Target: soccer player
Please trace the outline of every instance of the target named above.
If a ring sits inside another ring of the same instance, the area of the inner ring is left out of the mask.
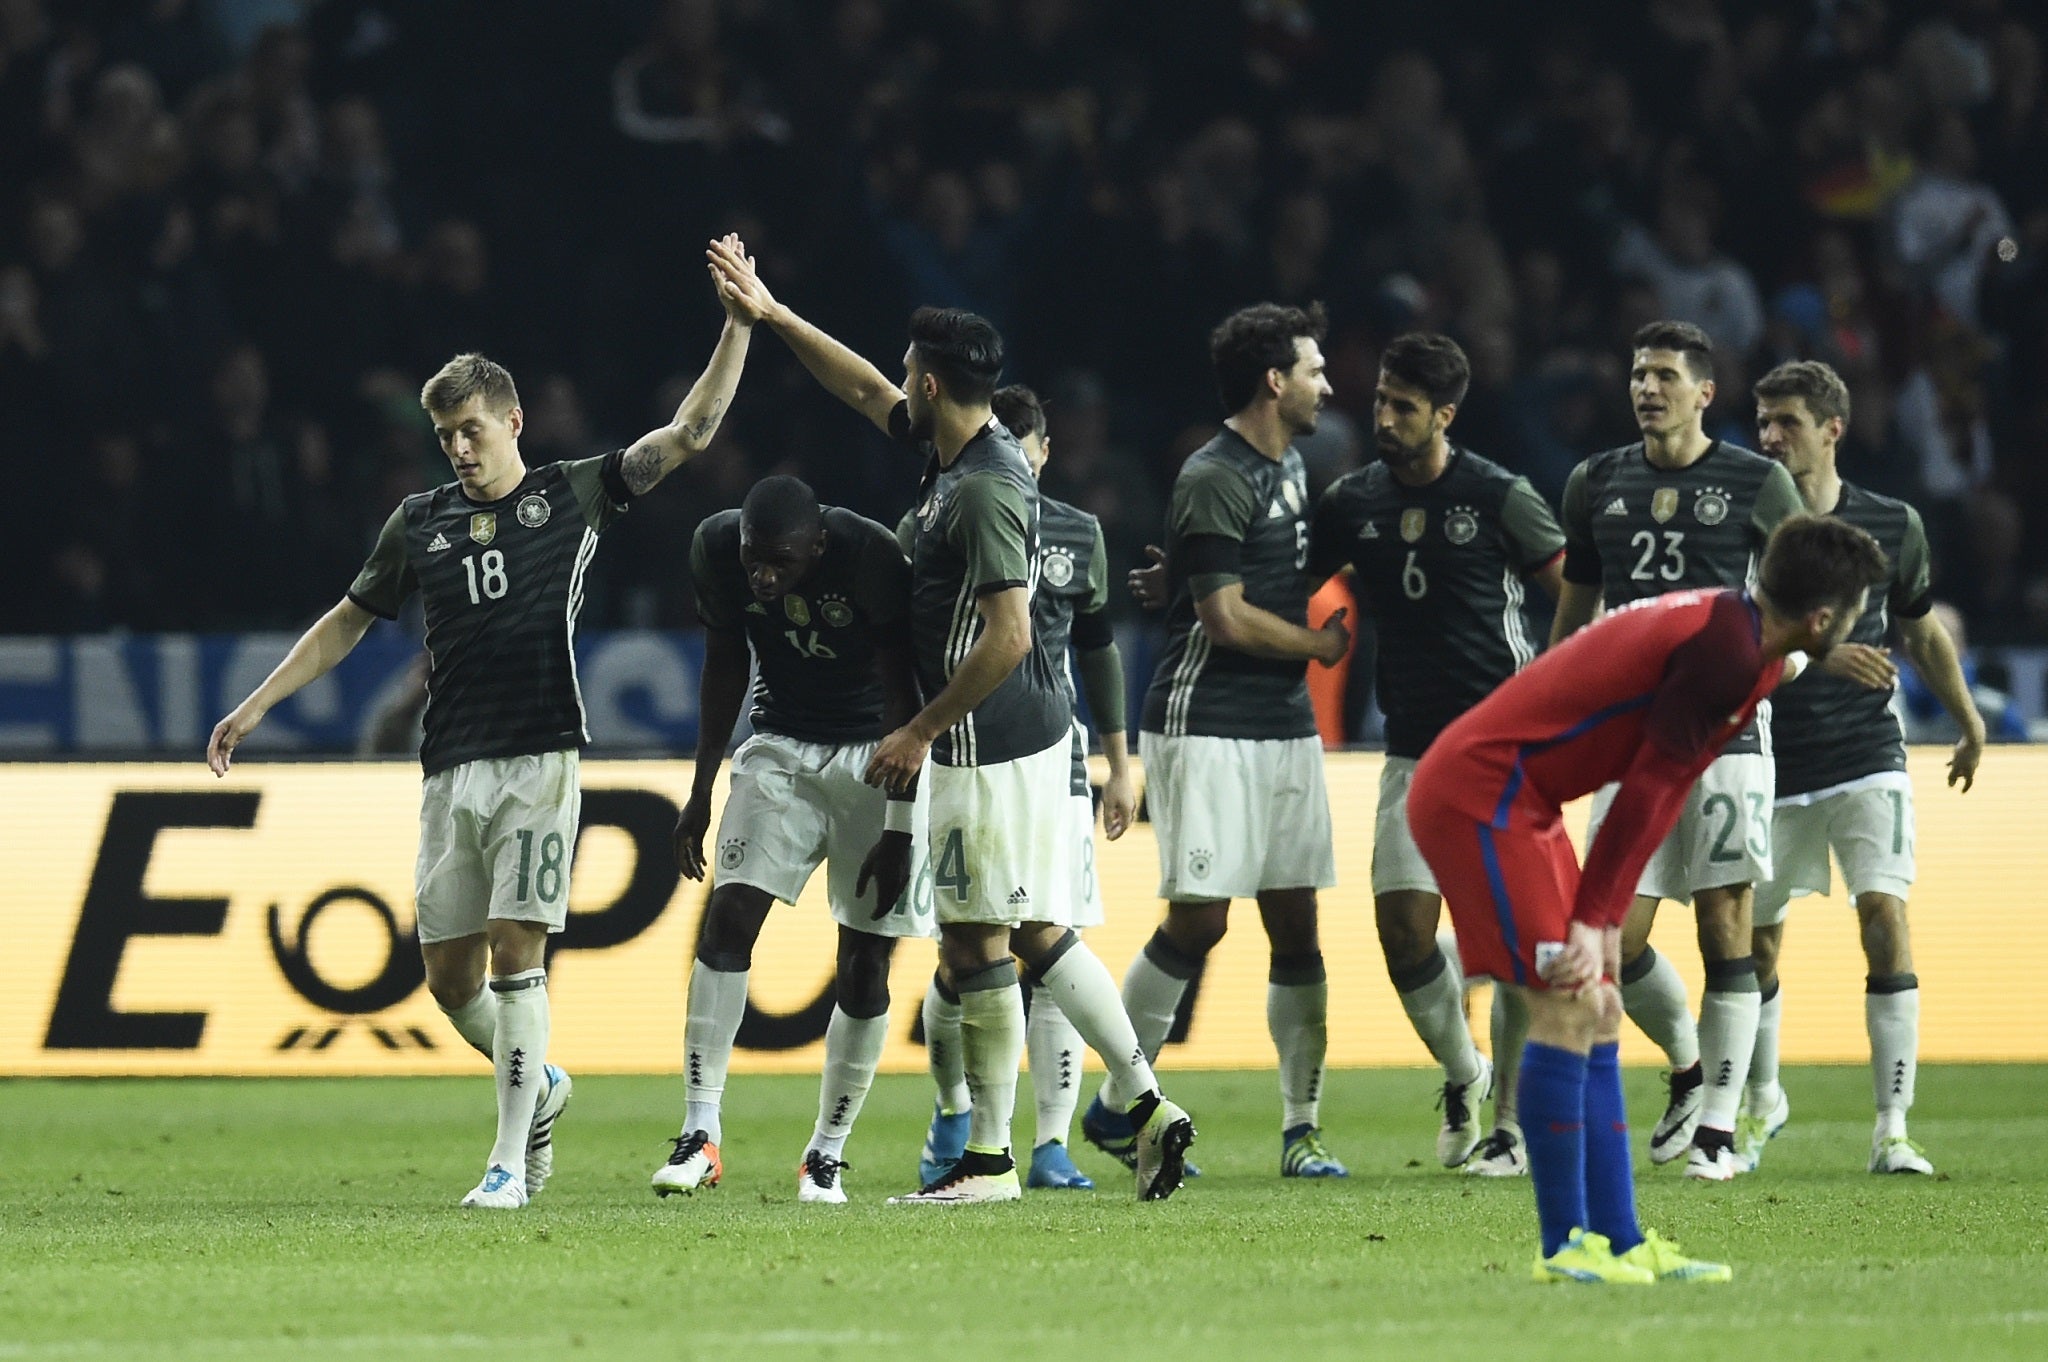
[[[1136,788],[1128,760],[1123,667],[1106,610],[1109,591],[1107,552],[1097,517],[1041,493],[1039,584],[1033,600],[1033,626],[1072,704],[1074,692],[1067,661],[1071,644],[1110,771],[1103,791],[1102,822],[1110,840],[1120,837],[1136,816]],[[1088,1190],[1095,1184],[1073,1164],[1067,1143],[1080,1089],[1082,1040],[1042,982],[1033,988],[1027,1015],[1027,1049],[1036,1109],[1036,1132],[1027,1186]],[[970,1105],[960,1058],[959,1000],[936,974],[926,994],[923,1014],[930,1065],[939,1092],[920,1162],[921,1182],[933,1183],[964,1150]],[[1073,729],[1070,801],[1074,831],[1071,924],[1077,931],[1103,922],[1103,905],[1095,865],[1095,808],[1086,760],[1087,736],[1077,717]],[[992,411],[1019,442],[1035,477],[1041,476],[1051,453],[1045,413],[1038,395],[1029,387],[1012,384],[993,393]]]
[[[1508,1176],[1527,1170],[1511,1097],[1512,1063],[1500,1074],[1475,1048],[1464,1011],[1464,972],[1436,941],[1442,905],[1436,881],[1408,832],[1405,800],[1416,762],[1445,726],[1535,657],[1538,645],[1522,612],[1526,580],[1534,580],[1554,600],[1560,593],[1564,537],[1546,504],[1526,480],[1451,442],[1447,435],[1469,383],[1469,362],[1448,336],[1415,333],[1396,337],[1382,354],[1374,401],[1378,461],[1335,481],[1321,496],[1312,519],[1310,581],[1319,582],[1349,566],[1361,608],[1373,619],[1378,636],[1376,687],[1386,718],[1387,754],[1380,783],[1371,866],[1376,922],[1390,976],[1416,1032],[1443,1068],[1443,1120],[1436,1151],[1443,1166]],[[1482,1142],[1477,1107],[1498,1083],[1495,1130]],[[1508,1008],[1495,1010],[1503,1024],[1514,1016]]]
[[[1794,652],[1821,655],[1847,635],[1889,567],[1871,537],[1840,520],[1800,515],[1783,523],[1769,541],[1756,591],[1682,591],[1636,601],[1549,651],[1447,727],[1419,762],[1407,801],[1411,830],[1446,894],[1466,967],[1522,994],[1531,1014],[1519,1090],[1542,1239],[1536,1280],[1629,1283],[1729,1280],[1730,1268],[1685,1258],[1671,1243],[1638,1228],[1618,1056],[1620,928],[1642,870],[1681,815],[1694,783],[1795,663]],[[1563,805],[1611,782],[1618,786],[1580,869],[1560,815]]]
[[[751,320],[731,310],[708,365],[668,425],[611,454],[528,469],[518,449],[524,414],[510,373],[480,354],[458,355],[427,382],[420,397],[456,476],[452,483],[407,497],[392,515],[347,595],[302,636],[276,670],[215,727],[207,763],[224,776],[236,748],[272,707],[340,663],[377,617],[392,618],[413,592],[424,596],[430,676],[421,760],[424,773],[415,914],[428,988],[461,1036],[494,1063],[499,1124],[483,1178],[461,1203],[471,1207],[518,1209],[540,1190],[552,1170],[551,1128],[571,1096],[570,1078],[545,1060],[550,1026],[543,953],[547,936],[565,926],[580,807],[578,756],[588,738],[571,645],[586,572],[602,531],[672,470],[707,447],[736,389],[751,335]]]
[[[843,1150],[867,1093],[887,1037],[889,964],[898,937],[929,935],[930,908],[904,892],[923,837],[914,793],[886,796],[863,781],[887,717],[900,724],[918,709],[909,655],[909,567],[890,529],[844,509],[820,507],[810,487],[794,477],[778,476],[758,482],[739,509],[720,512],[697,526],[689,566],[706,641],[694,783],[675,830],[678,864],[690,880],[704,879],[712,787],[748,687],[750,651],[756,676],[750,717],[754,732],[733,758],[731,786],[717,836],[716,879],[701,926],[691,980],[685,1038],[686,1110],[671,1156],[651,1179],[658,1196],[716,1185],[722,1175],[722,1095],[734,1041],[745,1011],[752,951],[773,902],[795,903],[820,862],[828,862],[829,906],[838,929],[836,1002],[827,1028],[818,1120],[798,1166],[799,1203],[845,1203]]]
[[[1259,303],[1228,316],[1211,335],[1212,363],[1226,417],[1223,432],[1189,457],[1176,479],[1168,512],[1169,637],[1146,698],[1142,726],[1150,805],[1158,840],[1167,916],[1125,975],[1123,999],[1149,1057],[1158,1055],[1190,979],[1225,932],[1232,898],[1256,898],[1271,947],[1267,1018],[1280,1060],[1283,1177],[1343,1177],[1348,1171],[1322,1144],[1318,1107],[1326,1042],[1327,982],[1318,940],[1316,891],[1336,880],[1321,748],[1305,680],[1310,659],[1331,666],[1346,655],[1351,640],[1340,608],[1320,630],[1307,629],[1309,530],[1306,473],[1292,439],[1313,431],[1330,389],[1320,348],[1323,311]],[[1105,1088],[1083,1116],[1083,1134],[1100,1149],[1126,1159],[1133,1139]]]
[[[1838,861],[1857,911],[1868,968],[1865,1003],[1877,1113],[1869,1171],[1932,1174],[1932,1164],[1905,1133],[1917,1068],[1919,999],[1905,906],[1914,876],[1913,798],[1899,721],[1889,707],[1895,672],[1883,648],[1894,618],[1907,652],[1962,733],[1949,762],[1949,783],[1969,791],[1982,754],[1986,733],[1948,634],[1931,612],[1928,542],[1915,509],[1847,482],[1837,471],[1837,446],[1851,414],[1848,388],[1831,367],[1800,360],[1779,365],[1755,384],[1761,450],[1788,468],[1809,511],[1837,516],[1873,535],[1893,564],[1886,589],[1837,653],[1864,669],[1858,676],[1811,675],[1782,691],[1774,704],[1776,799],[1773,827],[1773,876],[1757,890],[1753,935],[1763,1008],[1743,1108],[1737,1124],[1736,1153],[1745,1171],[1758,1165],[1765,1144],[1789,1119],[1789,1103],[1778,1081],[1778,1036],[1782,1003],[1776,967],[1790,898],[1830,890],[1830,851]]]
[[[905,388],[774,299],[742,252],[716,242],[710,254],[729,304],[769,323],[819,382],[903,446],[931,454],[908,533],[913,654],[925,708],[881,741],[866,776],[901,794],[931,757],[930,831],[941,971],[961,1003],[963,1067],[972,1105],[964,1155],[936,1181],[895,1201],[912,1205],[1012,1201],[1022,1195],[1010,1149],[1010,1126],[1026,1027],[1013,950],[1108,1065],[1118,1108],[1138,1129],[1137,1193],[1142,1200],[1164,1199],[1177,1189],[1194,1128],[1186,1113],[1162,1097],[1108,972],[1067,924],[1072,836],[1068,819],[1041,815],[1067,806],[1071,712],[1050,657],[1031,630],[1031,597],[1038,578],[1038,495],[1022,448],[990,410],[1003,356],[1000,336],[984,318],[956,309],[920,308],[911,319]]]
[[[1709,766],[1662,847],[1649,859],[1622,936],[1621,994],[1629,1016],[1664,1050],[1672,1066],[1669,1103],[1652,1132],[1650,1155],[1659,1164],[1687,1156],[1687,1176],[1720,1181],[1734,1176],[1733,1131],[1756,1031],[1759,1000],[1751,943],[1752,885],[1769,877],[1772,780],[1766,708]],[[1563,495],[1562,518],[1567,541],[1563,592],[1551,631],[1553,645],[1588,623],[1597,611],[1679,589],[1743,587],[1771,529],[1801,506],[1791,478],[1774,461],[1705,435],[1702,419],[1714,396],[1712,346],[1706,334],[1686,323],[1656,321],[1634,335],[1630,390],[1642,441],[1590,457],[1573,470]],[[1647,944],[1660,899],[1694,900],[1707,987],[1696,1027],[1676,968]],[[1592,826],[1596,831],[1613,796],[1610,790],[1595,800]]]

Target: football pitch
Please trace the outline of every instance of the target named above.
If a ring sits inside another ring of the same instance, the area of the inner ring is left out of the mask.
[[[1483,1182],[1434,1167],[1431,1074],[1420,1070],[1333,1072],[1323,1122],[1354,1177],[1338,1184],[1281,1182],[1272,1073],[1171,1073],[1171,1090],[1197,1115],[1202,1176],[1166,1205],[1136,1205],[1113,1164],[1087,1150],[1076,1159],[1104,1185],[1094,1193],[1032,1192],[1017,1206],[892,1209],[882,1199],[911,1185],[928,1099],[921,1079],[882,1077],[851,1145],[848,1207],[798,1207],[792,1172],[815,1110],[812,1080],[739,1076],[729,1086],[723,1187],[659,1202],[646,1187],[680,1107],[677,1079],[587,1076],[559,1130],[555,1180],[523,1213],[462,1212],[454,1203],[474,1182],[492,1121],[489,1080],[10,1081],[0,1085],[0,1358],[988,1358],[1496,1357],[1522,1359],[1697,1353],[1794,1358],[2048,1357],[2048,1068],[1924,1066],[1913,1131],[1943,1171],[1935,1180],[1868,1176],[1869,1075],[1863,1067],[1788,1069],[1794,1119],[1756,1175],[1710,1188],[1640,1164],[1643,1219],[1696,1252],[1735,1263],[1731,1287],[1543,1288],[1528,1281],[1535,1229],[1527,1181]],[[1628,1070],[1632,1114],[1646,1128],[1662,1094],[1652,1070]],[[1018,1131],[1031,1128],[1026,1083]]]

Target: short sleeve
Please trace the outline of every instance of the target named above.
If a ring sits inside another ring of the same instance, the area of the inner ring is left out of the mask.
[[[1565,536],[1548,506],[1525,477],[1516,477],[1510,485],[1501,508],[1501,532],[1510,559],[1518,572],[1525,574],[1535,571],[1551,561],[1565,548]]]
[[[879,628],[886,630],[898,628],[908,619],[911,591],[911,574],[909,564],[895,538],[876,532],[866,543],[860,556],[855,585],[855,604]]]
[[[604,455],[564,462],[562,468],[588,524],[600,532],[624,514],[633,498],[624,480],[622,469],[623,451],[614,451]]]
[[[1914,619],[1924,616],[1932,606],[1931,557],[1922,519],[1917,511],[1909,506],[1906,510],[1906,525],[1894,570],[1894,580],[1889,599],[1890,612],[1899,619]]]
[[[1087,578],[1088,595],[1078,606],[1081,614],[1095,614],[1105,609],[1109,602],[1110,585],[1107,548],[1099,520],[1092,524],[1093,531]]]
[[[1561,501],[1561,528],[1566,554],[1563,572],[1564,580],[1578,585],[1597,586],[1603,583],[1603,569],[1593,530],[1589,491],[1587,487],[1587,464],[1583,462],[1574,468],[1567,481]]]
[[[402,503],[387,520],[370,555],[347,592],[348,598],[359,606],[384,619],[394,619],[404,602],[417,588],[417,579],[410,566],[405,546],[405,511]]]
[[[1171,503],[1169,529],[1176,540],[1205,534],[1242,542],[1258,512],[1258,501],[1251,483],[1222,463],[1206,463],[1186,472],[1176,481]]]
[[[1031,515],[1024,492],[1004,477],[991,473],[979,473],[963,478],[958,486],[946,539],[965,559],[966,584],[977,595],[1030,585],[1029,555]]]
[[[1760,549],[1780,523],[1791,516],[1806,511],[1791,474],[1781,465],[1773,464],[1758,490],[1752,520],[1752,528]]]
[[[739,632],[743,627],[743,623],[732,615],[728,602],[721,598],[705,528],[708,520],[699,524],[693,536],[690,551],[690,568],[697,613],[700,621],[706,628],[724,632]]]

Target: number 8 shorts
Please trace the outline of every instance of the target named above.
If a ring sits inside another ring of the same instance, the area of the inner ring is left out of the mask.
[[[1744,752],[1717,757],[1691,790],[1676,825],[1650,858],[1637,887],[1640,895],[1686,902],[1701,890],[1766,883],[1771,877],[1773,865],[1771,840],[1775,769],[1771,756]],[[1596,794],[1588,830],[1589,848],[1614,798],[1617,786],[1609,785]]]
[[[566,922],[571,867],[580,815],[579,758],[574,749],[523,756],[476,759],[427,776],[423,784],[420,840],[415,877],[417,933],[423,945],[482,934],[490,918],[545,924],[550,933],[561,932]]]

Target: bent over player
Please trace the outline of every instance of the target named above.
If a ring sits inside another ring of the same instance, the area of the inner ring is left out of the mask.
[[[715,879],[700,929],[690,986],[685,1038],[686,1112],[670,1157],[651,1179],[659,1196],[716,1185],[722,1175],[722,1094],[735,1038],[744,1016],[752,952],[773,902],[795,903],[820,862],[828,864],[828,902],[838,933],[835,1005],[827,1027],[817,1126],[797,1169],[799,1202],[843,1203],[843,1148],[865,1099],[888,1034],[888,971],[897,938],[929,934],[929,907],[903,891],[923,841],[912,794],[886,797],[863,781],[886,721],[901,722],[917,709],[908,640],[909,567],[888,528],[844,509],[820,507],[809,487],[794,477],[770,477],[753,487],[740,507],[702,521],[692,541],[690,570],[706,643],[694,785],[675,829],[679,867],[693,881],[704,878],[712,787],[746,691],[750,651],[756,672],[751,735],[733,758],[731,785],[716,842]]]
[[[1519,1095],[1541,1230],[1538,1282],[1728,1281],[1727,1266],[1694,1261],[1637,1222],[1618,1054],[1620,929],[1644,865],[1677,821],[1692,785],[1790,669],[1795,651],[1820,656],[1847,636],[1889,566],[1866,533],[1832,518],[1797,516],[1782,525],[1769,542],[1756,591],[1685,591],[1633,603],[1546,654],[1452,724],[1421,759],[1409,795],[1410,829],[1446,893],[1466,967],[1522,994],[1531,1014]],[[1581,869],[1563,825],[1562,807],[1612,781],[1618,786]]]
[[[524,1206],[552,1172],[551,1128],[571,1095],[568,1076],[545,1061],[550,1028],[543,953],[547,936],[564,929],[580,809],[578,756],[588,737],[571,644],[585,577],[600,534],[629,504],[709,443],[738,383],[751,332],[750,321],[730,314],[711,361],[668,425],[609,455],[528,469],[518,449],[524,414],[510,373],[479,354],[458,355],[425,385],[421,398],[456,476],[452,483],[407,497],[387,522],[369,559],[344,598],[302,636],[279,667],[213,730],[207,761],[225,775],[235,749],[274,705],[332,669],[358,644],[374,618],[392,618],[413,592],[423,595],[430,669],[421,760],[424,772],[415,914],[428,987],[461,1036],[494,1063],[499,1123],[483,1177],[462,1205],[506,1209]]]

